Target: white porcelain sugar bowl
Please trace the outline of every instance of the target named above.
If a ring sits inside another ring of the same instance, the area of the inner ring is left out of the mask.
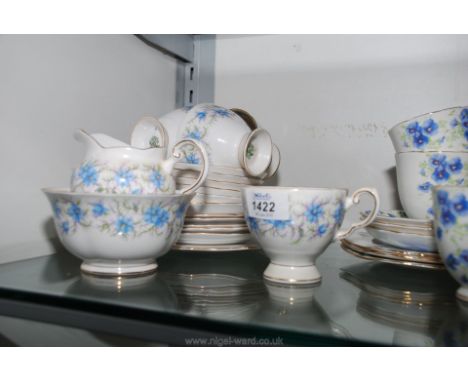
[[[200,158],[201,169],[200,174],[194,183],[179,191],[181,193],[193,192],[202,185],[208,173],[208,156],[203,144],[190,139],[184,139],[175,144],[172,153],[172,157],[165,159],[167,149],[163,147],[155,147],[143,149],[130,146],[119,146],[107,147],[101,144],[94,136],[90,135],[83,130],[77,130],[74,135],[77,140],[85,144],[86,150],[84,158],[78,167],[74,170],[71,181],[71,191],[76,192],[121,194],[172,194],[176,193],[175,182],[171,174],[175,163],[184,158],[188,149],[197,151]]]

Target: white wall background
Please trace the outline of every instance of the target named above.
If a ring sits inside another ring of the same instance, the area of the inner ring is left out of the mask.
[[[468,36],[340,35],[259,35],[253,36],[218,36],[216,48],[216,77],[215,100],[218,104],[246,109],[254,115],[260,125],[268,129],[282,152],[282,163],[277,181],[282,185],[346,187],[353,189],[363,186],[376,186],[381,194],[383,208],[395,208],[399,204],[394,181],[394,154],[387,130],[398,122],[419,114],[461,104],[468,104]]]
[[[51,226],[44,223],[50,218],[50,206],[39,188],[47,186],[68,186],[72,167],[77,164],[83,153],[83,148],[72,139],[72,132],[78,128],[84,128],[91,132],[109,133],[118,138],[128,140],[132,126],[143,114],[160,115],[175,108],[176,62],[145,44],[134,36],[59,36],[18,36],[0,35],[0,169],[1,173],[0,202],[0,243],[2,256],[14,258],[30,247],[18,247],[18,243],[40,241],[31,248],[39,256],[44,238],[55,234]]]
[[[252,36],[217,36],[215,101],[221,105],[246,109],[256,117],[260,125],[268,129],[282,151],[282,164],[276,182],[282,185],[329,186],[356,188],[365,185],[378,187],[384,208],[397,207],[398,203],[393,176],[394,156],[387,130],[397,122],[417,114],[468,102],[468,36],[339,36],[256,35]],[[53,228],[44,224],[50,217],[49,207],[39,188],[46,186],[64,186],[68,184],[71,169],[81,157],[82,149],[72,138],[72,131],[77,128],[108,133],[120,139],[128,139],[132,124],[143,114],[162,115],[175,107],[176,62],[132,36],[0,36],[0,168],[1,172],[0,203],[0,244],[2,256],[16,258],[29,249],[17,245],[54,235]]]

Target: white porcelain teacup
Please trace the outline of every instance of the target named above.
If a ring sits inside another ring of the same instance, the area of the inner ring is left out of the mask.
[[[461,285],[457,292],[457,297],[462,300],[468,302],[468,187],[446,186],[439,186],[433,188],[434,210],[434,225],[437,247],[447,269],[450,273]]]
[[[273,282],[286,283],[307,284],[319,282],[321,278],[320,274],[315,265],[315,260],[333,240],[345,238],[357,229],[365,227],[371,223],[379,211],[379,197],[377,191],[372,188],[362,188],[355,191],[349,198],[347,189],[278,187],[245,187],[242,192],[244,211],[245,217],[250,231],[271,261],[264,273],[265,279]],[[342,223],[345,213],[353,204],[357,204],[362,193],[369,193],[374,198],[374,207],[372,211],[364,220],[354,224],[347,230],[337,231]]]

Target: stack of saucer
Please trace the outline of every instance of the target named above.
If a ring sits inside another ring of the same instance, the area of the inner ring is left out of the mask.
[[[241,189],[247,185],[263,185],[263,180],[250,177],[240,168],[211,166],[210,170],[203,187],[199,188],[189,208],[181,236],[174,248],[186,250],[213,251],[231,251],[253,249],[258,248],[251,242],[251,237],[244,219],[241,196]],[[182,187],[192,182],[199,172],[194,165],[184,164],[176,164],[175,171],[178,187]]]
[[[428,219],[409,219],[403,211],[397,210],[385,212],[380,212],[374,221],[366,229],[375,239],[382,243],[403,249],[414,250],[426,252],[437,252],[432,221]]]

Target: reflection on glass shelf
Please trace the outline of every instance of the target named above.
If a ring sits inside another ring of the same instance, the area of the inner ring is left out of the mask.
[[[341,277],[359,288],[360,292],[356,309],[364,317],[380,324],[394,328],[394,345],[400,345],[425,346],[434,344],[434,339],[438,330],[447,316],[453,315],[457,309],[454,298],[454,294],[457,286],[447,272],[405,268],[389,264],[368,263],[353,266],[343,269]]]

